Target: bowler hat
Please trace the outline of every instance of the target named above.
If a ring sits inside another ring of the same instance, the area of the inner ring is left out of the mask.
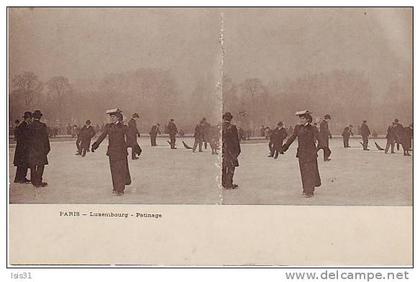
[[[28,111],[24,113],[23,117],[24,119],[28,118],[32,118],[32,113]]]
[[[278,125],[279,126],[283,126],[283,122],[282,121],[278,122],[277,126]]]
[[[324,117],[324,119],[331,119],[331,116],[328,114],[327,113]]]
[[[394,122],[397,123],[400,121],[396,118],[395,120],[394,118]]]
[[[137,113],[135,113],[131,116],[134,118],[139,118],[139,114]]]
[[[43,116],[41,115],[43,115],[40,110],[35,110],[32,115],[34,117],[32,118],[39,119]]]
[[[231,113],[229,112],[225,112],[227,113],[224,113],[222,117],[224,120],[228,120],[228,121],[232,120],[233,117]]]

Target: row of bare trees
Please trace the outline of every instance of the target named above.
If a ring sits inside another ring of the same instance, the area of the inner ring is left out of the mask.
[[[68,79],[62,76],[53,77],[46,82],[41,82],[37,76],[31,72],[24,72],[14,76],[11,82],[10,105],[10,115],[12,119],[20,117],[24,111],[33,110],[36,108],[49,112],[49,119],[54,120],[59,118],[63,120],[69,120],[69,111],[67,111],[67,102],[69,102],[74,91]]]
[[[208,83],[198,83],[192,93],[182,93],[169,71],[157,69],[141,69],[129,72],[109,74],[100,80],[91,80],[71,82],[65,77],[61,76],[54,77],[43,83],[33,72],[25,72],[14,76],[11,82],[10,103],[10,122],[21,118],[23,112],[39,109],[44,113],[44,119],[52,126],[65,126],[69,124],[83,124],[88,118],[98,125],[107,121],[106,110],[117,107],[123,110],[124,115],[129,118],[132,113],[137,112],[141,114],[140,129],[147,132],[154,123],[166,124],[170,118],[174,118],[179,126],[187,132],[193,130],[195,124],[203,117],[210,117],[210,121],[215,122],[219,118],[214,116],[214,108],[218,106],[215,99],[213,86]]]
[[[158,69],[142,68],[130,72],[110,74],[100,80],[92,80],[71,82],[64,76],[55,76],[43,83],[33,72],[24,72],[13,77],[11,81],[10,104],[10,120],[19,119],[24,111],[38,109],[42,111],[49,124],[56,126],[63,126],[69,124],[82,124],[87,118],[98,124],[106,121],[105,109],[117,107],[123,109],[126,116],[138,111],[141,116],[140,129],[147,132],[151,125],[157,122],[164,124],[171,118],[175,118],[177,124],[187,132],[191,131],[198,120],[205,116],[213,124],[220,121],[221,108],[234,114],[236,122],[245,129],[256,129],[263,125],[273,127],[280,119],[288,125],[296,124],[295,111],[303,109],[310,109],[318,119],[327,113],[332,116],[331,127],[334,133],[339,133],[345,125],[352,124],[357,127],[365,118],[371,127],[381,134],[395,117],[406,123],[412,121],[412,102],[411,85],[407,80],[397,79],[389,82],[388,91],[380,93],[374,90],[369,80],[362,72],[350,71],[335,71],[327,73],[307,74],[292,80],[274,81],[264,84],[260,78],[251,78],[236,82],[227,76],[223,78],[222,89],[223,101],[220,100],[215,83],[211,80],[197,82],[191,93],[185,93],[179,88],[170,71]]]
[[[270,82],[265,85],[259,78],[247,79],[237,84],[226,75],[223,80],[223,88],[224,110],[232,112],[236,117],[237,123],[245,129],[255,130],[263,125],[273,127],[278,121],[282,121],[289,125],[294,125],[297,121],[294,113],[299,110],[307,109],[312,111],[314,118],[318,120],[328,113],[333,117],[330,126],[334,134],[340,134],[344,127],[352,123],[355,128],[364,120],[368,120],[368,124],[380,134],[384,133],[387,127],[394,118],[398,118],[407,124],[412,122],[412,99],[411,84],[398,79],[389,82],[388,90],[384,93],[379,93],[373,89],[369,80],[362,72],[340,70],[327,73],[308,74],[293,80],[275,81]]]

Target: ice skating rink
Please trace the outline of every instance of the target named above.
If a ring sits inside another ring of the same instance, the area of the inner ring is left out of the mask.
[[[193,138],[177,139],[177,150],[171,150],[165,138],[158,138],[158,147],[151,147],[148,138],[141,137],[140,142],[143,152],[139,160],[128,160],[133,184],[126,186],[126,193],[120,197],[112,195],[112,185],[108,158],[105,154],[107,145],[106,139],[99,149],[83,158],[75,155],[76,150],[75,141],[52,141],[49,157],[49,165],[45,167],[44,179],[49,185],[43,188],[35,188],[29,184],[13,184],[16,169],[13,165],[14,145],[9,148],[9,166],[10,182],[9,197],[10,203],[87,204],[195,204],[294,205],[412,205],[412,157],[404,157],[401,150],[391,155],[377,150],[372,139],[369,144],[371,151],[363,151],[358,139],[350,139],[351,148],[344,149],[341,139],[332,139],[330,146],[332,153],[330,162],[323,162],[321,150],[318,157],[322,186],[316,189],[315,197],[307,199],[301,196],[301,182],[296,154],[296,141],[287,152],[276,160],[268,157],[268,143],[242,143],[242,152],[239,158],[240,166],[236,171],[234,181],[239,185],[239,189],[231,190],[222,190],[220,186],[219,167],[220,161],[219,156],[212,155],[209,148],[201,153],[193,153],[182,146],[182,139],[192,147]],[[386,140],[378,138],[377,143],[384,148]]]

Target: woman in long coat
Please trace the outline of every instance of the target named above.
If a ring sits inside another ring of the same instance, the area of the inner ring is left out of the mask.
[[[123,117],[120,111],[117,109],[114,111],[111,110],[107,112],[110,116],[112,122],[107,124],[106,125],[102,133],[92,145],[92,153],[96,150],[104,139],[108,136],[108,144],[107,155],[109,158],[113,187],[113,193],[119,196],[124,195],[125,186],[131,184],[131,180],[127,158],[128,154],[127,149],[127,126],[122,123]]]
[[[319,134],[318,130],[315,126],[311,125],[312,117],[308,111],[303,111],[295,113],[300,119],[300,124],[295,126],[293,133],[283,146],[283,151],[286,151],[296,138],[298,138],[297,159],[298,157],[303,189],[303,195],[308,198],[313,197],[315,188],[321,186],[321,182],[318,168],[317,157],[317,149],[316,142],[319,142]]]

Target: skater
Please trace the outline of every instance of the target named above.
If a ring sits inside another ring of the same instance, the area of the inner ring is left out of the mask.
[[[322,149],[324,152],[324,161],[330,161],[331,159],[329,158],[331,154],[331,151],[329,147],[329,138],[332,138],[328,125],[328,123],[331,119],[331,116],[328,114],[326,114],[320,124],[319,139],[318,147],[317,149],[318,151]]]
[[[46,124],[40,121],[42,114],[40,110],[35,110],[32,115],[33,119],[29,126],[29,164],[31,171],[31,182],[36,188],[48,186],[47,182],[43,182],[43,176],[44,168],[48,163],[47,155],[50,151],[50,146],[47,128]]]
[[[137,141],[137,137],[140,137],[140,134],[137,128],[137,126],[136,121],[139,117],[138,113],[133,113],[132,117],[128,123],[127,140],[127,146],[131,148],[131,156],[132,160],[137,160],[139,155],[140,156],[142,150],[141,149]]]
[[[387,141],[386,146],[384,151],[386,155],[391,147],[391,154],[392,154],[396,153],[394,151],[395,143],[397,138],[396,133],[396,126],[394,121],[389,127],[388,125],[386,137]]]
[[[217,155],[218,153],[219,148],[220,130],[220,126],[211,126],[210,128],[209,139],[210,137],[209,142],[212,152],[212,154]]]
[[[29,126],[32,120],[32,112],[25,112],[23,116],[23,121],[15,128],[15,132],[16,148],[14,156],[14,166],[17,167],[15,176],[14,183],[31,183],[29,179],[27,179],[27,175],[29,167]]]
[[[342,134],[343,140],[344,148],[349,148],[349,142],[350,136],[353,136],[352,128],[354,127],[352,125],[348,125],[350,126],[345,127]]]
[[[273,131],[270,132],[268,147],[269,151],[269,153],[268,157],[273,157],[274,155],[274,136],[272,135]]]
[[[317,147],[315,143],[317,139],[319,143],[319,133],[317,128],[311,125],[312,119],[311,113],[306,110],[295,113],[300,119],[300,124],[295,126],[293,134],[289,138],[283,146],[283,152],[287,151],[296,138],[298,138],[297,159],[298,157],[303,189],[303,195],[307,198],[313,197],[315,188],[321,186],[321,181],[318,168],[317,159]]]
[[[80,131],[79,135],[80,143],[81,156],[84,157],[85,157],[87,151],[89,151],[91,140],[95,135],[95,131],[93,127],[91,125],[91,121],[89,120],[87,120],[85,124]]]
[[[128,154],[127,149],[127,133],[128,129],[126,125],[123,124],[123,116],[119,109],[113,109],[106,112],[110,115],[111,123],[106,124],[101,134],[96,141],[92,145],[92,153],[96,150],[104,139],[108,136],[108,148],[106,153],[109,158],[113,187],[113,194],[120,196],[124,194],[125,186],[131,184],[131,180],[127,158]]]
[[[371,133],[366,120],[364,120],[360,128],[360,132],[362,137],[362,142],[363,150],[368,151],[368,140]]]
[[[273,154],[274,159],[277,159],[279,154],[283,154],[282,146],[284,140],[287,136],[287,134],[286,130],[283,126],[283,122],[281,120],[277,125],[277,127],[271,132],[270,141],[272,142],[272,146]]]
[[[404,127],[402,133],[400,140],[404,152],[404,156],[411,156],[409,152],[409,151],[411,147],[412,129],[412,127],[410,126],[408,127]]]
[[[73,130],[74,133],[76,137],[76,143],[77,151],[75,155],[81,155],[82,150],[81,145],[80,131],[81,131],[78,126],[74,125]],[[73,135],[72,133],[72,137],[74,137]]]
[[[154,147],[152,146],[157,146],[156,139],[156,138],[159,133],[159,135],[161,134],[160,129],[160,124],[158,123],[155,125],[153,125],[149,133],[150,134],[151,146]]]
[[[238,185],[234,184],[233,180],[235,168],[239,166],[238,157],[241,152],[240,144],[237,129],[235,125],[231,124],[231,121],[233,117],[230,112],[226,112],[222,117],[223,121],[222,128],[222,186],[226,189],[234,189],[238,188]]]
[[[174,121],[174,119],[170,119],[170,120],[167,127],[170,139],[170,143],[171,149],[176,149],[176,135],[178,132],[178,130]]]
[[[210,127],[211,127],[210,123],[208,123],[205,117],[204,117],[201,122],[201,127],[203,141],[202,141],[204,145],[204,149],[207,149],[207,143],[209,143],[210,136],[209,138],[210,131]]]
[[[202,152],[202,148],[204,136],[204,134],[203,129],[204,131],[203,121],[200,122],[200,123],[196,125],[194,132],[194,143],[192,151],[194,153],[197,148],[197,145],[199,148],[199,152]]]
[[[396,140],[397,149],[399,152],[400,148],[400,145],[402,145],[402,140],[404,133],[404,128],[397,118],[395,119],[394,120],[394,128]]]

